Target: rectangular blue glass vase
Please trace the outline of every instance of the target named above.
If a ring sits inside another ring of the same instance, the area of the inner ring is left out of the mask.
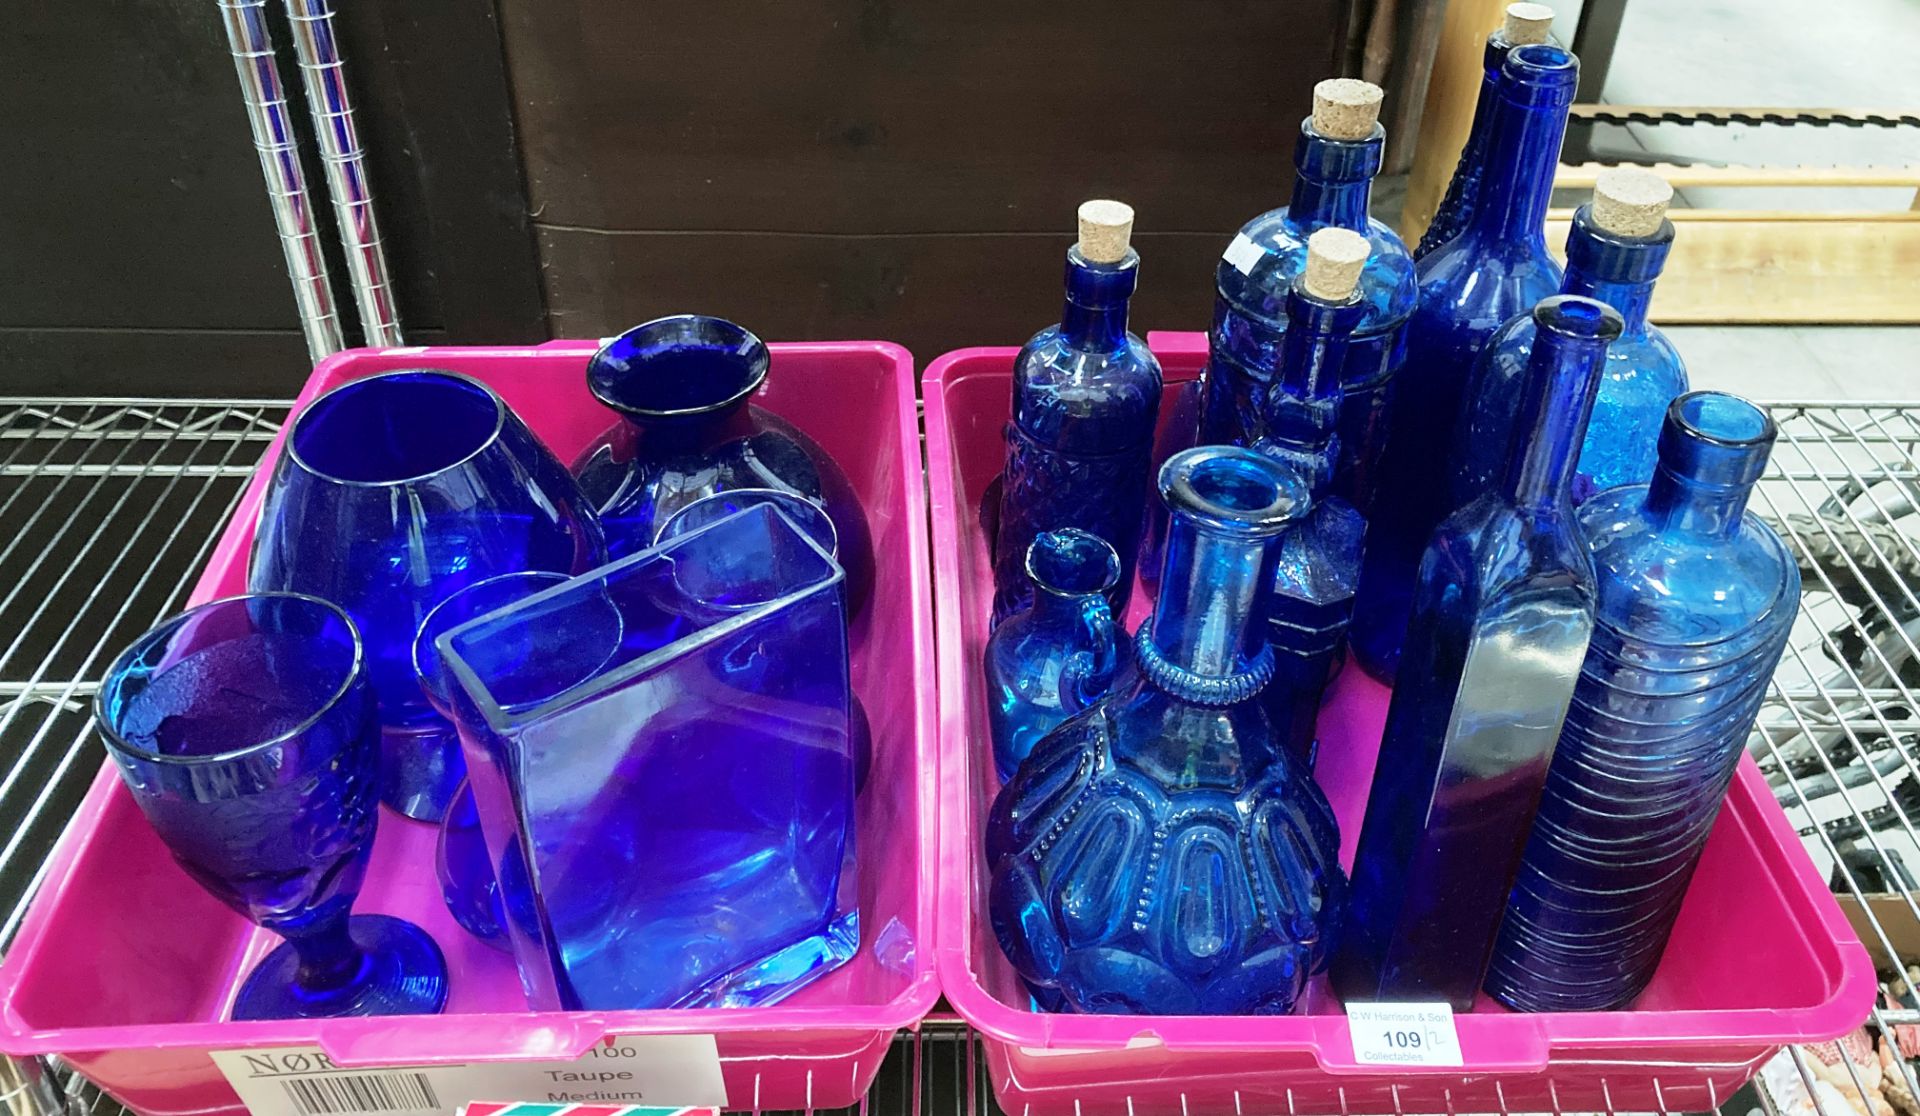
[[[763,1005],[803,987],[853,956],[859,941],[854,872],[854,769],[843,573],[835,561],[773,505],[757,505],[451,630],[438,647],[459,687],[454,706],[490,858],[498,867],[508,934],[532,1007],[541,1010]]]

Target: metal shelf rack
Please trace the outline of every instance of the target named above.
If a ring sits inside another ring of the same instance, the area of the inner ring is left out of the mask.
[[[0,943],[11,938],[56,839],[99,765],[88,705],[107,660],[136,634],[181,606],[247,480],[290,408],[284,400],[0,399],[0,651]],[[1920,583],[1920,403],[1798,403],[1773,405],[1782,436],[1751,508],[1774,523],[1800,560],[1805,588],[1801,619],[1749,746],[1823,872],[1831,872],[1837,892],[1856,905],[1866,943],[1883,970],[1905,969],[1895,943],[1920,940]],[[899,1038],[859,1116],[996,1116],[984,1064],[972,1033],[957,1019],[942,1016]],[[119,1106],[76,1077],[19,1063],[0,1076],[0,1104],[23,1116],[63,1106],[74,1116],[119,1116]],[[1721,1107],[1734,1116],[1780,1116],[1767,1095],[1742,1094]],[[1877,1010],[1880,1025],[1920,1024],[1920,1009]],[[1794,1050],[1790,1066],[1811,1093],[1814,1081],[1808,1058]],[[1907,1088],[1920,1097],[1920,1081],[1907,1069]]]

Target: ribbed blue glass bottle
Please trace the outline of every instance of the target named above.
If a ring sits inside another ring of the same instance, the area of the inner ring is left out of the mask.
[[[1119,557],[1107,541],[1089,532],[1068,528],[1039,534],[1029,548],[1026,569],[1034,591],[1032,606],[996,627],[988,641],[983,661],[989,698],[989,722],[997,773],[1007,781],[1037,742],[1060,723],[1107,692],[1121,661],[1119,630],[1105,596],[1119,579]]]
[[[1312,778],[1279,744],[1257,695],[1273,671],[1261,617],[1271,583],[1274,542],[1305,506],[1305,489],[1288,469],[1250,449],[1208,446],[1178,453],[1161,471],[1158,487],[1172,515],[1160,597],[1134,641],[1134,662],[1109,695],[1043,738],[993,804],[986,839],[991,924],[1005,953],[1044,1007],[1114,1014],[1241,1014],[1290,1012],[1335,939],[1345,898],[1334,815]]]
[[[1514,46],[1547,42],[1553,17],[1552,9],[1537,3],[1508,4],[1502,26],[1488,37],[1483,54],[1483,79],[1478,91],[1474,115],[1459,160],[1447,188],[1413,255],[1417,262],[1462,232],[1472,215],[1486,169],[1484,165],[1498,82],[1507,55]]]
[[[1448,517],[1434,533],[1421,561],[1400,681],[1395,686],[1356,854],[1348,929],[1332,974],[1343,999],[1447,1002],[1466,1011],[1480,986],[1594,622],[1593,571],[1585,541],[1575,524],[1570,492],[1576,459],[1609,342],[1621,332],[1620,315],[1603,304],[1575,296],[1554,296],[1535,309],[1538,338],[1523,391],[1521,419],[1499,487]]]
[[[1578,512],[1594,558],[1598,602],[1596,624],[1486,982],[1487,991],[1509,1006],[1527,1011],[1612,1010],[1630,1004],[1652,977],[1797,613],[1801,582],[1794,557],[1770,527],[1744,509],[1776,435],[1767,412],[1735,396],[1701,391],[1673,402],[1660,435],[1658,469],[1650,484],[1616,488],[1589,501]]]
[[[1417,563],[1432,531],[1454,507],[1445,478],[1451,475],[1455,425],[1472,369],[1488,339],[1500,325],[1560,289],[1561,269],[1547,252],[1542,226],[1579,66],[1570,52],[1536,43],[1511,50],[1505,63],[1490,125],[1485,179],[1468,229],[1419,262],[1420,302],[1407,327],[1408,360],[1394,381],[1376,499],[1368,510],[1369,532],[1350,635],[1355,656],[1372,675],[1391,681],[1404,637]]]
[[[1121,576],[1108,596],[1115,615],[1122,617],[1130,594],[1162,384],[1161,367],[1144,343],[1127,330],[1129,300],[1137,283],[1139,255],[1128,246],[1133,210],[1118,202],[1096,200],[1080,207],[1081,239],[1067,252],[1065,305],[1061,322],[1036,334],[1019,353],[1014,372],[1012,412],[995,547],[995,624],[1029,605],[1033,592],[1025,570],[1026,551],[1038,533],[1070,526],[1097,534],[1113,545],[1121,560]]]
[[[1403,332],[1417,297],[1412,260],[1403,242],[1389,227],[1368,217],[1371,188],[1384,154],[1385,132],[1376,122],[1380,93],[1377,87],[1349,79],[1333,79],[1316,86],[1314,114],[1302,122],[1294,157],[1297,174],[1289,204],[1254,218],[1234,238],[1216,268],[1217,297],[1201,406],[1200,443],[1252,445],[1265,433],[1261,397],[1274,380],[1281,355],[1289,293],[1306,266],[1307,240],[1315,230],[1328,227],[1348,229],[1368,238],[1372,250],[1360,280],[1364,311],[1349,348],[1340,409],[1342,450],[1332,490],[1364,509],[1373,495],[1372,466],[1385,433],[1388,387],[1404,359]]]
[[[1261,697],[1282,740],[1309,770],[1315,758],[1315,727],[1323,693],[1343,655],[1365,531],[1365,518],[1353,505],[1329,491],[1338,455],[1341,372],[1355,328],[1366,311],[1357,283],[1369,251],[1366,239],[1347,230],[1327,228],[1312,234],[1307,265],[1287,299],[1288,326],[1276,377],[1262,404],[1265,433],[1255,448],[1295,470],[1308,484],[1311,504],[1304,518],[1281,538],[1266,633],[1275,655],[1275,675]]]
[[[1621,167],[1602,171],[1593,202],[1576,210],[1567,241],[1568,261],[1562,291],[1604,301],[1621,313],[1626,328],[1609,348],[1606,366],[1576,474],[1574,497],[1577,505],[1599,491],[1625,484],[1646,483],[1654,473],[1657,443],[1668,405],[1689,387],[1684,363],[1666,335],[1647,321],[1648,304],[1675,233],[1663,213],[1672,189],[1658,175],[1644,169]],[[1526,365],[1535,334],[1530,314],[1511,319],[1490,341],[1475,372],[1456,435],[1453,500],[1460,506],[1491,486],[1502,465],[1499,452],[1518,406],[1515,389]]]

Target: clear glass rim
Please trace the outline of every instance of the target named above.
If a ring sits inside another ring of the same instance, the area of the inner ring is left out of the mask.
[[[424,650],[431,646],[437,651],[438,636],[431,644],[420,639],[420,634],[428,629],[442,610],[456,599],[485,587],[512,580],[553,580],[545,588],[555,588],[573,579],[571,574],[540,570],[522,570],[497,574],[468,584],[436,603],[423,617],[409,648],[409,656],[415,680],[429,696],[437,696],[429,680],[429,676],[421,657]],[[525,600],[524,596],[504,603],[493,610],[470,619],[478,620]]]
[[[1211,530],[1267,535],[1279,533],[1302,513],[1306,505],[1306,488],[1296,475],[1270,458],[1253,450],[1230,446],[1199,446],[1177,453],[1162,466],[1158,487],[1170,513],[1191,519]],[[1272,490],[1271,498],[1261,506],[1238,507],[1218,500],[1202,491],[1202,482],[1215,471],[1239,474]]]
[[[269,750],[307,732],[334,708],[364,674],[364,639],[350,614],[332,602],[309,594],[285,591],[241,593],[208,601],[180,612],[141,634],[115,658],[106,675],[109,680],[122,673],[134,656],[163,634],[170,634],[196,616],[236,604],[260,600],[291,600],[322,607],[343,621],[351,638],[352,659],[341,681],[311,715],[296,725],[270,738],[240,746],[224,752],[179,757],[150,751],[126,740],[106,713],[105,704],[111,687],[103,683],[93,698],[94,721],[112,749],[151,764],[183,768],[240,760]]]
[[[668,420],[697,417],[726,411],[749,399],[765,382],[770,370],[771,356],[768,346],[758,335],[729,319],[699,314],[676,314],[653,319],[627,329],[609,340],[598,349],[588,363],[587,381],[590,393],[602,404],[619,413],[645,419]],[[691,406],[672,408],[639,407],[612,397],[593,374],[594,369],[616,344],[650,333],[666,333],[670,327],[680,327],[696,322],[717,328],[737,338],[736,346],[745,352],[749,370],[741,387],[724,398]]]
[[[414,484],[463,466],[500,441],[509,411],[503,399],[488,385],[474,377],[449,370],[430,368],[391,369],[338,385],[310,401],[293,420],[288,429],[285,444],[287,455],[304,471],[330,483],[348,487],[385,488]],[[377,382],[402,377],[427,378],[444,378],[479,390],[494,406],[494,422],[491,430],[465,455],[443,466],[410,476],[378,480],[357,480],[340,477],[328,471],[317,468],[299,452],[299,429],[322,403],[339,394]]]
[[[846,575],[842,566],[776,505],[762,502],[634,554],[570,578],[560,584],[519,599],[497,611],[449,629],[434,640],[440,658],[493,729],[503,732],[536,721],[586,695],[613,689],[671,659],[717,641],[789,605],[824,592],[836,592]],[[747,607],[709,626],[648,652],[612,670],[588,677],[540,701],[503,705],[494,699],[492,690],[459,652],[454,641],[501,619],[505,613],[536,607],[589,582],[604,582],[643,562],[657,561],[660,556],[696,541],[704,534],[753,513],[776,516],[795,537],[824,563],[829,575],[803,588]]]
[[[1676,432],[1691,440],[1718,447],[1736,450],[1751,450],[1772,445],[1777,439],[1777,426],[1768,408],[1731,392],[1704,389],[1686,392],[1675,398],[1669,406],[1667,418],[1674,425]],[[1690,410],[1691,406],[1710,402],[1724,406],[1729,403],[1758,417],[1759,429],[1754,435],[1744,438],[1730,437],[1716,433],[1700,424]]]
[[[1038,534],[1029,545],[1024,564],[1029,579],[1038,591],[1059,599],[1074,599],[1107,593],[1118,584],[1122,572],[1119,556],[1112,544],[1098,534],[1075,528],[1061,528]],[[1042,559],[1047,551],[1057,549],[1075,551],[1075,556],[1067,561],[1084,560],[1090,565],[1093,559],[1101,563],[1097,584],[1085,590],[1062,588],[1057,580],[1042,576],[1036,566],[1036,559]]]

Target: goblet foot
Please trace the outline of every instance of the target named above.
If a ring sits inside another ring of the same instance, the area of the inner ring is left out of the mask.
[[[350,982],[325,990],[300,987],[296,980],[300,967],[300,958],[291,943],[279,946],[256,966],[237,996],[232,1017],[236,1020],[423,1014],[440,1013],[448,996],[448,973],[442,951],[426,932],[406,921],[383,915],[357,915],[348,919],[348,932],[364,957],[360,970]]]

